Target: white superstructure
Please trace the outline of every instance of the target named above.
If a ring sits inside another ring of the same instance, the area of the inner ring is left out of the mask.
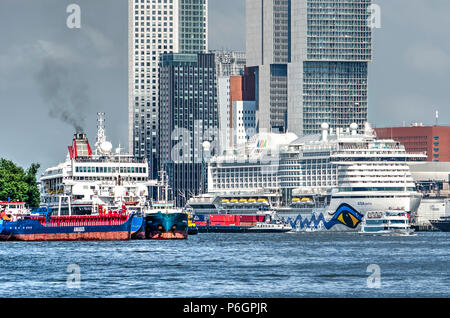
[[[318,222],[328,222],[343,204],[357,214],[358,225],[366,211],[400,209],[410,213],[416,213],[422,196],[417,192],[407,162],[426,160],[425,154],[407,154],[403,145],[393,140],[377,140],[369,124],[364,127],[363,133],[359,134],[357,125],[353,124],[346,130],[332,131],[327,124],[322,124],[322,134],[305,136],[300,138],[291,133],[284,134],[262,133],[256,135],[244,145],[238,146],[229,154],[212,158],[209,163],[208,176],[208,196],[192,199],[189,203],[194,209],[198,206],[212,210],[212,206],[233,213],[253,213],[261,209],[272,208],[285,217],[308,227],[312,216]]]
[[[124,205],[137,205],[144,206],[148,201],[148,187],[156,185],[156,181],[148,179],[148,164],[146,159],[137,159],[130,155],[121,153],[120,147],[114,151],[111,143],[107,141],[105,135],[103,114],[99,114],[97,140],[93,151],[85,134],[75,134],[65,162],[45,170],[40,179],[41,185],[41,204],[50,206],[61,215],[74,214],[90,214],[96,212],[99,206],[106,208],[112,208]]]
[[[410,225],[410,221],[407,214],[403,211],[398,211],[394,210],[392,211],[385,211],[379,212],[375,211],[371,212],[367,212],[361,225],[360,233],[363,234],[402,235],[411,235],[414,231]]]

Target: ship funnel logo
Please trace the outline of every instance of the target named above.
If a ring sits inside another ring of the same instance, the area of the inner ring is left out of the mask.
[[[267,140],[259,140],[257,143],[257,147],[259,148],[263,148],[267,147]]]

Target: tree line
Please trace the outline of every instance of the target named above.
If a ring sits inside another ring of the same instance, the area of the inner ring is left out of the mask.
[[[0,202],[5,202],[9,200],[12,202],[25,202],[30,207],[38,207],[40,204],[40,192],[37,183],[36,175],[40,167],[40,164],[34,163],[26,170],[20,167],[13,162],[2,158],[0,158]]]

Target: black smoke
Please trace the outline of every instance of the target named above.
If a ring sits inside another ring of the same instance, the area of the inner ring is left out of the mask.
[[[51,118],[58,119],[72,126],[77,134],[84,132],[86,110],[89,107],[90,101],[87,85],[77,77],[78,73],[74,67],[69,64],[54,58],[46,57],[43,61],[42,65],[35,77],[40,94],[48,108],[48,113]]]

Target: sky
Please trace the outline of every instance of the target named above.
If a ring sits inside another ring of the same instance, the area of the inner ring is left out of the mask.
[[[36,161],[45,169],[64,160],[76,126],[85,131],[93,145],[97,129],[96,112],[106,112],[106,136],[116,146],[120,145],[126,149],[128,144],[128,28],[127,0],[0,0],[0,157],[9,159],[25,167]],[[373,0],[381,9],[381,27],[373,31],[373,59],[369,67],[369,120],[375,127],[409,125],[413,122],[422,122],[426,125],[435,124],[435,111],[439,110],[440,124],[450,125],[450,99],[448,95],[450,87],[450,0]],[[245,51],[245,0],[209,0],[209,49],[228,49]],[[81,29],[69,29],[65,23],[69,14],[65,9],[74,2],[81,7]]]

